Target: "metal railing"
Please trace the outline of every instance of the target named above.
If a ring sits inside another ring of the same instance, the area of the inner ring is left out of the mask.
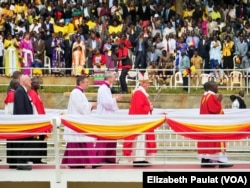
[[[159,165],[171,164],[180,165],[199,165],[200,163],[196,151],[197,149],[196,144],[197,140],[189,139],[175,132],[165,123],[156,129],[154,133],[156,135],[157,153],[151,157],[151,163],[156,166]],[[34,167],[44,165],[50,166],[54,171],[55,169],[56,182],[61,182],[61,175],[60,171],[68,167],[68,165],[61,163],[63,158],[80,158],[75,156],[64,156],[66,143],[63,137],[65,135],[63,131],[64,125],[60,124],[58,127],[58,116],[57,118],[49,116],[52,120],[53,126],[53,131],[50,133],[46,133],[49,139],[45,141],[34,141],[0,140],[0,144],[1,148],[0,157],[3,160],[0,165],[8,165],[5,158],[20,158],[20,156],[7,156],[7,152],[10,151],[18,150],[18,148],[6,148],[6,143],[18,142],[41,143],[47,142],[47,148],[22,148],[26,150],[42,150],[44,149],[48,152],[46,156],[28,156],[31,158],[41,158],[48,163],[46,164],[32,164]],[[250,138],[248,137],[241,140],[226,140],[227,144],[227,153],[231,161],[235,164],[239,164],[250,165],[250,160],[249,156],[250,152]],[[134,165],[130,161],[136,156],[132,155],[128,157],[123,155],[123,140],[117,140],[117,148],[91,148],[95,150],[116,150],[116,156],[108,156],[111,158],[116,157],[116,164],[101,164],[105,169],[105,166],[116,165],[114,166]],[[90,150],[90,148],[71,148],[68,150]],[[132,148],[132,151],[145,151],[147,148],[142,148],[138,149]],[[101,158],[104,156],[89,156],[86,158]],[[9,133],[0,132],[0,137],[4,135]],[[112,132],[112,134],[119,134],[122,132]],[[96,139],[95,144],[102,141]],[[144,135],[145,133],[138,132],[137,134]],[[249,132],[242,132],[241,134],[249,134]],[[91,165],[86,163],[87,164],[80,164],[84,166]],[[72,163],[71,166],[80,165]],[[13,119],[18,118],[18,116],[13,116]],[[15,132],[16,135],[24,133],[19,133]],[[0,119],[0,129],[2,123]],[[140,143],[145,141],[136,141]],[[190,134],[190,131],[185,134]],[[99,165],[97,164],[90,164],[92,165]],[[110,134],[109,132],[104,134]],[[199,141],[205,141],[204,139]]]

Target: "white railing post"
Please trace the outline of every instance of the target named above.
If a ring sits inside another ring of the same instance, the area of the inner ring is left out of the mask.
[[[60,162],[59,157],[60,159],[59,149],[59,145],[60,139],[59,141],[58,136],[57,121],[55,117],[52,119],[53,131],[53,138],[55,153],[54,152],[55,162],[55,166],[56,178],[56,182],[59,183],[61,182],[60,169]]]

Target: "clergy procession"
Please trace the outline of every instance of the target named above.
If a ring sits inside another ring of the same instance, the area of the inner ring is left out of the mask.
[[[245,76],[244,87],[248,88],[248,79],[250,64],[250,21],[250,4],[243,0],[218,1],[206,0],[183,0],[181,15],[176,1],[171,0],[28,0],[3,0],[0,4],[0,74],[11,78],[4,101],[4,111],[6,118],[0,124],[0,139],[6,140],[6,161],[8,168],[27,171],[32,170],[35,165],[47,165],[45,160],[48,156],[48,139],[62,139],[65,145],[60,158],[60,165],[68,169],[100,169],[108,165],[119,164],[117,147],[121,147],[121,154],[126,160],[126,164],[134,168],[146,168],[154,166],[154,161],[158,153],[159,139],[156,133],[159,127],[167,125],[168,129],[185,138],[194,140],[197,144],[193,148],[197,155],[197,162],[202,169],[231,168],[235,166],[230,160],[227,154],[227,141],[246,139],[249,135],[248,118],[242,113],[243,120],[239,123],[237,118],[230,122],[222,104],[224,96],[219,90],[219,86],[229,86],[228,78],[232,78],[232,73],[236,72],[241,81]],[[189,118],[169,113],[159,113],[150,97],[149,88],[155,84],[172,86],[172,80],[177,74],[182,80],[182,93],[187,94],[189,86],[196,84],[204,89],[199,105],[199,109],[196,115],[192,114]],[[75,78],[75,85],[70,92],[66,112],[52,117],[60,122],[51,122],[51,115],[47,113],[44,103],[47,99],[40,96],[42,79],[44,75],[58,76],[65,80],[69,76]],[[229,97],[232,103],[227,107],[234,109],[247,108],[243,98],[245,91],[241,90],[239,96],[233,95]],[[90,86],[90,78],[94,78],[94,86],[97,86],[97,96],[94,101],[87,98],[86,91]],[[129,95],[129,107],[124,115],[118,104]],[[136,86],[129,89],[127,80],[131,71],[135,71]],[[54,131],[62,127],[62,137],[55,138]],[[18,118],[19,122],[9,119],[13,116]],[[220,118],[221,124],[215,122],[216,118]],[[243,81],[236,83],[243,87]],[[113,86],[118,83],[118,90]],[[202,75],[207,79],[203,80]]]

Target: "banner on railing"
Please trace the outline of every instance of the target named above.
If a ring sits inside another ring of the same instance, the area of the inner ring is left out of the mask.
[[[101,138],[114,140],[123,139],[130,136],[137,135],[144,132],[151,131],[155,129],[165,123],[165,116],[150,116],[140,115],[110,116],[99,116],[95,115],[85,116],[80,116],[68,115],[62,117],[62,124],[77,132],[82,133],[86,133],[90,136],[96,137],[97,138]]]
[[[117,140],[140,134],[146,132],[152,131],[165,123],[167,123],[173,131],[185,137],[197,140],[230,140],[243,139],[250,136],[250,121],[249,110],[238,111],[222,115],[199,115],[198,112],[188,113],[188,110],[176,110],[181,112],[179,112],[168,110],[165,114],[157,115],[111,115],[100,116],[96,114],[79,116],[80,115],[54,115],[56,114],[48,115],[1,115],[0,120],[0,139],[15,139],[28,137],[31,135],[38,135],[42,133],[50,132],[53,126],[51,122],[54,118],[58,128],[61,123],[71,129],[79,133],[86,133],[86,135],[98,138]]]
[[[203,115],[183,116],[179,116],[167,117],[166,120],[168,124],[171,128],[173,130],[177,133],[185,137],[197,140],[233,140],[242,139],[250,136],[250,117],[243,114],[244,115],[236,114],[238,115],[228,114],[226,115]]]
[[[32,115],[26,116],[18,115],[12,116],[14,115],[4,115],[6,116],[1,116],[0,125],[0,133],[4,133],[0,135],[0,139],[17,139],[29,137],[38,135],[42,133],[47,133],[51,131],[52,129],[51,118],[50,116],[40,115]]]

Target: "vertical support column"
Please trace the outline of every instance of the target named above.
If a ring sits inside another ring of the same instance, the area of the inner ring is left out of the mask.
[[[60,149],[59,146],[58,142],[60,142],[60,140],[58,132],[57,126],[59,126],[57,121],[58,120],[56,119],[60,117],[54,117],[52,120],[53,128],[53,136],[54,146],[55,154],[54,152],[55,161],[55,165],[56,179],[56,183],[60,183],[61,182],[60,169],[59,150]]]

